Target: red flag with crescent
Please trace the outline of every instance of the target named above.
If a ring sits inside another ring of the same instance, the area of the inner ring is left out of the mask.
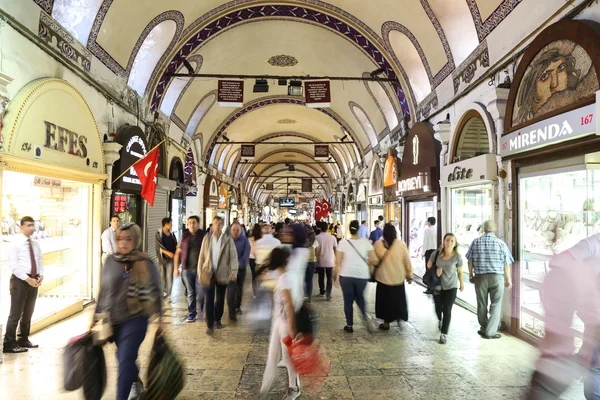
[[[152,207],[154,202],[157,182],[157,174],[159,154],[159,147],[157,147],[149,153],[143,158],[134,164],[134,168],[142,185],[141,195]]]
[[[329,213],[331,205],[330,204],[327,200],[323,199],[322,204],[322,217],[327,217]]]
[[[315,205],[314,218],[316,221],[320,221],[322,214],[322,206],[320,202],[316,200]]]

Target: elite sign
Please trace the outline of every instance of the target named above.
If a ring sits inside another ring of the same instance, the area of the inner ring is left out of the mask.
[[[552,144],[558,143],[594,133],[596,128],[595,103],[590,105],[558,115],[528,126],[504,136],[501,142],[501,155],[506,156],[543,147]]]

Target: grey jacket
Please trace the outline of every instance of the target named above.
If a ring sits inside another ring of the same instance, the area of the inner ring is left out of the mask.
[[[213,280],[220,285],[224,285],[230,282],[232,273],[237,277],[239,267],[237,251],[232,236],[227,233],[222,233],[221,243],[216,271],[213,267],[212,258],[212,241],[213,233],[211,231],[204,237],[198,262],[198,279],[200,284],[205,287],[209,287]]]
[[[166,257],[168,256],[163,255],[161,250],[166,250],[166,248],[163,242],[162,237],[162,228],[155,233],[155,248],[157,260],[160,263],[164,263],[165,261],[169,262],[169,261],[173,262],[173,259]],[[178,242],[176,236],[172,233],[171,233],[174,239],[175,239],[176,247]]]

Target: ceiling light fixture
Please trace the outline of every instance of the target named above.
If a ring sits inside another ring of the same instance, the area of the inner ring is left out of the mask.
[[[267,80],[265,79],[256,79],[255,84],[253,90],[254,93],[267,93],[269,90],[269,85]]]
[[[189,74],[193,74],[195,73],[194,69],[187,59],[183,59],[183,63],[185,67],[188,71]]]
[[[384,73],[385,72],[385,68],[383,67],[381,67],[371,72],[370,75],[373,78],[378,76]]]
[[[344,142],[345,139],[347,139],[347,134],[345,134],[341,139],[341,140],[339,141]]]
[[[222,138],[224,140],[227,142],[230,142],[230,140],[227,136],[223,135]]]
[[[281,86],[286,86],[287,84],[287,79],[278,79],[278,85]]]
[[[297,81],[292,80],[289,84],[288,89],[288,94],[289,96],[293,96],[302,97],[303,95],[303,88],[302,83],[303,82],[295,80]]]

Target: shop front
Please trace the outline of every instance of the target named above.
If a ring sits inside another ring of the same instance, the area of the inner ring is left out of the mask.
[[[597,168],[600,157],[600,140],[596,134],[596,113],[595,94],[599,88],[598,77],[600,73],[600,39],[596,26],[586,21],[565,20],[548,27],[533,41],[518,67],[508,101],[504,135],[500,143],[503,160],[512,160],[513,252],[517,261],[513,270],[514,287],[513,292],[513,329],[527,337],[540,338],[544,336],[544,312],[540,298],[541,284],[549,270],[549,261],[553,255],[568,249],[583,239],[600,232],[600,173]],[[574,332],[581,336],[583,324],[576,315],[572,327]],[[546,83],[552,79],[565,84],[557,87]],[[547,65],[556,65],[556,69],[546,73]]]
[[[397,190],[399,163],[396,150],[392,148],[388,149],[388,153],[384,167],[383,199],[385,203],[385,219],[386,223],[392,223],[396,225],[398,232],[398,236],[401,240],[403,236],[400,228],[402,219],[402,205],[400,199],[397,194]]]
[[[456,236],[458,244],[458,251],[463,259],[463,276],[466,290],[458,293],[458,298],[463,301],[468,308],[475,310],[477,305],[474,285],[469,282],[468,263],[465,256],[471,243],[482,234],[483,223],[488,220],[496,220],[495,204],[497,204],[497,187],[498,183],[496,157],[489,131],[492,129],[486,114],[482,115],[477,110],[468,110],[461,119],[453,138],[450,156],[453,163],[441,168],[441,179],[442,189],[446,195],[446,219],[444,234],[448,232],[452,233]]]
[[[434,217],[439,221],[438,195],[439,189],[439,156],[442,145],[434,139],[431,125],[423,122],[419,122],[413,126],[407,137],[404,149],[397,186],[397,195],[402,198],[403,208],[403,238],[407,244],[413,268],[414,274],[420,277],[424,275],[426,268],[424,260],[424,251],[422,247],[424,232],[428,227],[427,223],[428,217]]]
[[[488,220],[495,220],[495,203],[497,183],[497,173],[496,156],[492,154],[485,154],[443,167],[441,172],[442,184],[442,190],[446,191],[448,201],[446,205],[449,222],[448,231],[456,236],[458,244],[458,251],[463,259],[463,276],[466,290],[458,293],[458,298],[466,302],[470,309],[476,309],[477,303],[474,285],[469,282],[468,262],[465,257],[471,243],[483,233],[482,224]]]
[[[216,179],[212,176],[208,175],[204,187],[204,197],[205,217],[203,223],[203,229],[207,229],[212,222],[213,218],[217,215],[216,211],[220,201],[219,198],[219,194],[218,185]]]
[[[368,221],[369,231],[373,231],[375,222],[380,216],[384,218],[385,211],[383,199],[383,170],[380,165],[378,160],[375,158],[373,162],[369,182],[368,207]]]
[[[219,186],[218,195],[218,203],[217,205],[216,216],[222,217],[223,221],[224,228],[226,227],[229,220],[230,208],[230,195],[226,185],[222,182]]]
[[[235,221],[238,221],[242,216],[241,211],[239,205],[237,190],[234,189],[230,191],[229,202],[229,207],[230,211],[229,220],[225,222],[231,224]]]
[[[8,247],[11,241],[20,231],[20,219],[28,215],[35,220],[34,238],[39,242],[43,254],[44,282],[39,290],[31,329],[35,331],[82,310],[85,303],[93,299],[98,286],[100,269],[100,238],[102,226],[102,187],[107,178],[104,172],[105,161],[101,139],[94,117],[86,101],[80,93],[66,81],[51,78],[33,81],[20,90],[7,109],[0,147],[0,176],[2,192],[0,196],[2,238],[0,245],[0,320],[5,322],[10,308],[9,281],[12,273],[8,261]]]
[[[142,186],[132,165],[147,154],[148,148],[144,133],[138,126],[126,125],[120,127],[117,131],[114,141],[122,145],[119,158],[115,163],[113,169],[113,175],[115,178],[121,176],[112,186],[113,190],[111,201],[111,214],[119,216],[121,223],[127,223],[132,222],[144,227],[142,199],[140,195]]]
[[[181,161],[178,157],[174,157],[171,162],[169,173],[169,179],[177,184],[174,191],[170,192],[169,213],[173,223],[172,231],[178,240],[181,238],[183,230],[186,227],[187,221],[185,221],[186,209],[186,205],[185,196],[188,189],[185,184],[183,163]]]

